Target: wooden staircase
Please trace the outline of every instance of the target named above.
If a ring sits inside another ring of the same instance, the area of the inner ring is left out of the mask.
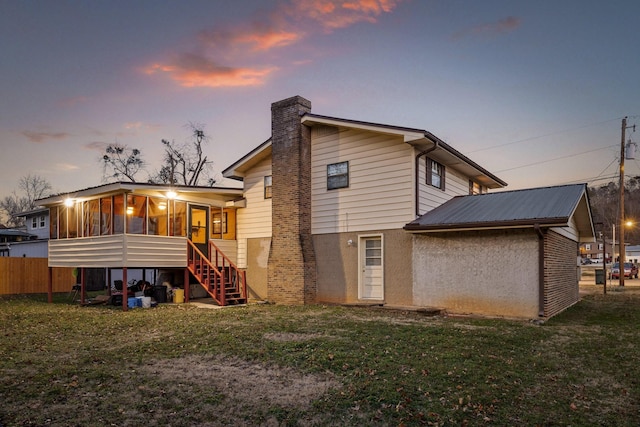
[[[209,295],[215,300],[218,305],[222,306],[242,304],[246,304],[247,298],[246,273],[238,268],[213,242],[209,241],[209,251],[211,258],[207,258],[189,239],[187,244],[188,259],[187,268]]]

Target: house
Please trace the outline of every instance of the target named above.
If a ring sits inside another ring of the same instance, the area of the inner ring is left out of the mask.
[[[49,266],[72,265],[80,267],[145,268],[174,272],[172,279],[178,286],[198,281],[219,304],[238,297],[221,291],[220,284],[232,276],[247,298],[266,300],[279,304],[350,303],[411,307],[431,305],[423,292],[434,284],[424,284],[425,271],[418,265],[431,248],[451,261],[430,266],[443,271],[439,278],[445,277],[460,250],[449,253],[439,240],[432,241],[436,247],[425,249],[426,233],[410,224],[454,198],[485,197],[488,190],[504,188],[505,182],[426,130],[386,125],[312,114],[310,101],[298,96],[272,103],[272,136],[222,172],[226,178],[241,181],[242,188],[174,188],[144,184],[118,183],[45,199],[40,203],[52,209],[52,239],[49,244]],[[565,222],[542,223],[540,230],[529,227],[535,237],[552,228],[561,241],[562,285],[577,290],[576,262],[579,242],[594,239],[588,200],[584,198]],[[486,313],[481,305],[461,308],[465,312],[523,317],[547,316],[556,313],[530,310]],[[524,263],[536,279],[526,283],[540,292],[538,249],[537,243]],[[498,258],[506,253],[501,241],[511,239],[513,224],[497,223],[493,230],[504,229],[500,236],[491,238]],[[511,275],[511,266],[499,265],[505,277]],[[478,286],[493,286],[479,275]],[[457,305],[441,304],[444,309],[457,311]],[[511,279],[502,281],[518,287],[522,282]],[[564,301],[563,309],[576,301]],[[184,286],[187,300],[190,286]]]
[[[29,238],[11,244],[10,257],[47,258],[48,252],[48,246],[47,242],[49,237],[49,208],[38,208],[15,215],[24,218],[26,231],[29,236]]]
[[[34,236],[23,229],[2,227],[0,230],[0,256],[7,257],[12,256],[12,249],[17,245],[22,242],[26,242],[34,238]],[[15,249],[13,252],[15,253]]]

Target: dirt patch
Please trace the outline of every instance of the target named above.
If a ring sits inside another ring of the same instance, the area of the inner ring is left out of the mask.
[[[331,375],[319,375],[305,374],[293,369],[254,363],[237,358],[206,358],[190,356],[178,360],[172,359],[155,361],[143,368],[148,374],[152,374],[162,382],[184,384],[195,384],[214,388],[216,392],[224,396],[226,402],[224,406],[232,405],[236,402],[242,402],[242,406],[249,406],[255,408],[277,406],[287,408],[307,408],[315,400],[331,389],[339,388],[341,384]]]

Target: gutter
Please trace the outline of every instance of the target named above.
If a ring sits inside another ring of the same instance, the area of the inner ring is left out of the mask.
[[[420,167],[419,169],[420,158],[433,151],[437,149],[439,145],[438,139],[431,139],[434,145],[428,149],[423,151],[416,155],[415,160],[415,192],[414,196],[415,210],[416,217],[420,217],[419,203],[420,199],[419,192],[420,185],[419,178],[419,173]]]
[[[534,228],[538,236],[538,256],[539,294],[539,317],[544,317],[544,233],[541,228],[539,223],[534,224]]]

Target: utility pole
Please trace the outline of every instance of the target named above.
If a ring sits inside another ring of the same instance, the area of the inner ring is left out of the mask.
[[[619,200],[619,229],[618,227],[619,236],[618,240],[620,249],[619,262],[619,286],[624,287],[624,265],[625,259],[624,238],[624,194],[625,190],[624,183],[624,170],[625,148],[625,133],[627,125],[627,118],[626,116],[622,119],[621,134],[621,143],[619,189],[620,193]]]
[[[620,194],[620,198],[619,203],[620,207],[619,212],[620,213],[619,220],[619,249],[620,247],[619,264],[620,270],[619,285],[624,287],[624,267],[626,252],[624,245],[624,229],[626,221],[625,222],[624,205],[624,194],[625,190],[624,183],[624,161],[626,156],[625,145],[625,133],[627,128],[632,128],[635,133],[635,125],[631,126],[627,126],[627,118],[626,116],[622,119],[621,132],[621,143],[620,166],[620,176],[619,180]]]

